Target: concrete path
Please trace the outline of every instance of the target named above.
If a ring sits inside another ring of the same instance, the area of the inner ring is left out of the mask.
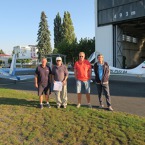
[[[112,106],[114,110],[115,111],[119,111],[137,115],[145,117],[145,78],[130,77],[122,76],[111,76],[110,79],[110,90],[112,101]],[[29,91],[36,94],[37,96],[37,92],[35,87],[34,86],[34,80],[22,81],[15,84],[14,85],[14,81],[5,80],[1,79],[0,84],[0,88],[8,88],[20,90],[25,91]],[[69,102],[74,103],[72,104],[77,104],[77,100],[76,89],[75,79],[72,77],[71,76],[68,80],[68,98]],[[96,110],[99,105],[97,94],[97,91],[95,83],[91,83],[91,103],[93,106]],[[82,99],[82,104],[85,105],[87,104],[86,98],[84,93],[83,92]],[[52,93],[51,98],[55,98],[54,93]],[[104,99],[104,103],[106,106],[105,97]]]
[[[119,111],[137,115],[145,117],[145,78],[141,78],[125,76],[111,76],[110,79],[110,90],[112,102],[112,106],[114,110],[115,111]],[[75,80],[74,79],[70,79],[72,80],[68,82],[68,86],[74,86],[74,87],[68,87],[68,96],[69,100],[75,104],[77,104],[77,97],[75,91]],[[95,82],[91,83],[91,102],[94,108],[98,108],[95,106],[99,106],[98,98],[97,93],[97,89],[95,83],[93,83]],[[85,95],[84,93],[82,96],[82,104],[87,104],[87,103]],[[103,95],[104,99],[104,104],[106,105],[105,97]]]

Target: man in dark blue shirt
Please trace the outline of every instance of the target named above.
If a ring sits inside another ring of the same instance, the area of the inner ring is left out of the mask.
[[[49,96],[51,92],[50,91],[51,86],[50,83],[51,75],[51,71],[50,67],[45,64],[47,64],[47,60],[46,58],[42,58],[42,61],[41,59],[42,64],[37,67],[35,73],[35,87],[38,88],[38,94],[40,102],[40,108],[43,109],[43,94],[45,94],[46,102],[47,107],[50,108],[51,108],[51,107],[49,103]]]

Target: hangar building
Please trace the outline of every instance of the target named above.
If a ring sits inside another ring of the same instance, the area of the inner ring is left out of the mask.
[[[105,59],[109,64],[110,65],[120,68],[132,68],[138,65],[143,61],[145,60],[145,0],[95,0],[95,29],[96,51],[103,54],[105,58]]]

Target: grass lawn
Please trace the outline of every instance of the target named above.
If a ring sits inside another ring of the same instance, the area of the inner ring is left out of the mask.
[[[34,94],[28,92],[24,92],[15,90],[5,89],[0,89],[0,145],[12,145],[10,144],[19,145],[30,145],[28,144],[35,145],[97,145],[145,145],[145,118],[137,116],[124,113],[116,112],[112,112],[100,109],[89,109],[85,107],[78,109],[73,104],[69,104],[67,108],[65,109],[62,108],[58,109],[55,106],[55,101],[51,100],[52,109],[45,108],[41,110],[36,106],[39,104],[38,97]]]

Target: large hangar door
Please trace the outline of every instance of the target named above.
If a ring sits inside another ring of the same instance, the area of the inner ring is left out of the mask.
[[[138,65],[144,61],[145,59],[145,20],[143,19],[139,19],[141,20],[134,20],[116,25],[114,25],[113,32],[114,37],[113,42],[114,45],[113,50],[113,65],[119,68],[132,68]]]
[[[113,30],[113,41],[114,39],[113,46],[113,66],[120,68],[123,68],[123,47],[122,38],[123,32],[121,28],[117,25],[114,25]]]
[[[127,33],[125,32],[124,31],[122,27],[119,26],[121,25],[114,25],[113,28],[113,66],[117,67],[118,68],[125,68],[130,67],[131,63],[132,65],[132,61],[130,57],[130,56],[132,52],[132,49],[133,47],[131,43],[132,39],[130,36],[124,35]],[[130,50],[128,53],[129,48]]]
[[[143,61],[145,60],[145,44],[144,46],[145,38],[145,0],[97,0],[97,7],[96,5],[97,14],[98,26],[102,27],[104,25],[112,24],[114,28],[113,34],[113,51],[113,65],[120,68],[132,68],[138,65]]]

